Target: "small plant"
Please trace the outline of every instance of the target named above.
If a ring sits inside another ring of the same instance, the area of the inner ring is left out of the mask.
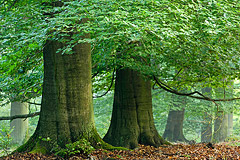
[[[13,130],[13,128],[12,130],[9,126],[3,125],[1,126],[0,135],[0,155],[5,154],[3,155],[8,155],[11,143],[13,139],[12,139],[11,135],[10,135]]]
[[[231,135],[225,139],[226,142],[230,142],[239,141],[240,139],[240,137],[238,136]]]
[[[50,142],[51,141],[50,137],[44,138],[43,139],[40,135],[39,139],[41,139],[43,141]]]
[[[240,137],[235,135],[231,135],[225,139],[225,142],[228,142],[228,145],[233,146],[240,146]]]
[[[184,157],[188,158],[192,158],[191,157],[190,155],[184,155]]]
[[[69,157],[74,155],[81,154],[87,155],[91,153],[94,149],[86,139],[80,139],[80,140],[73,143],[66,144],[66,148],[62,149],[61,149],[54,154],[61,156],[62,157]]]
[[[119,157],[119,159],[123,157],[120,155],[116,155],[118,159]]]

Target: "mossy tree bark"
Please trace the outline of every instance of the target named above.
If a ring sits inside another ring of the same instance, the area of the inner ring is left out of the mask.
[[[78,44],[73,48],[73,54],[66,54],[56,53],[59,49],[64,47],[65,45],[56,41],[47,41],[43,51],[44,61],[44,77],[42,101],[40,117],[36,131],[26,144],[19,148],[18,151],[29,151],[33,150],[43,152],[42,148],[46,151],[51,151],[55,144],[65,148],[65,144],[74,142],[83,138],[88,140],[92,146],[97,147],[101,144],[105,144],[97,133],[94,122],[93,113],[92,96],[91,73],[91,49],[90,44],[86,43]],[[50,138],[50,141],[43,140],[43,138]]]
[[[212,140],[212,118],[211,113],[209,113],[205,112],[203,117],[203,121],[204,121],[201,126],[201,142],[211,142]],[[202,89],[202,93],[207,96],[210,97],[212,97],[212,88],[210,87],[206,87]],[[208,107],[211,107],[211,105],[208,105]]]
[[[134,148],[138,147],[138,144],[157,146],[168,143],[167,141],[160,137],[154,125],[153,115],[152,111],[152,107],[151,86],[150,81],[144,80],[142,76],[137,72],[130,69],[118,69],[116,73],[115,91],[114,96],[114,101],[111,122],[110,127],[107,133],[103,139],[107,142],[115,146],[120,146],[128,148]]]

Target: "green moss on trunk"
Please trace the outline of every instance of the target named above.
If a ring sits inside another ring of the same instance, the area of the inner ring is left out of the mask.
[[[56,147],[65,148],[67,144],[73,143],[81,139],[85,139],[91,143],[94,148],[111,148],[108,144],[104,143],[96,131],[94,121],[94,117],[92,99],[91,64],[91,45],[88,43],[77,44],[72,48],[73,54],[65,54],[57,53],[58,50],[66,47],[66,44],[55,41],[47,41],[43,50],[44,62],[44,75],[43,90],[41,110],[38,126],[34,134],[27,143],[20,147],[17,151],[38,152],[49,153]],[[83,39],[89,37],[89,34],[84,37],[79,37]]]
[[[115,86],[114,100],[112,116],[110,127],[107,133],[103,140],[115,146],[120,146],[128,148],[136,148],[140,144],[151,145],[157,147],[163,144],[167,144],[169,143],[160,137],[154,125],[152,110],[152,106],[151,89],[150,81],[144,80],[142,76],[138,73],[132,70],[128,69],[118,69],[117,72]]]

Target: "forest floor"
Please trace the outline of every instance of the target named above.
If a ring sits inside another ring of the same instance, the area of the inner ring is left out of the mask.
[[[197,159],[220,160],[224,159],[225,160],[229,160],[240,159],[240,146],[235,146],[234,143],[228,144],[230,143],[224,143],[211,145],[202,143],[198,144],[193,144],[191,145],[187,144],[183,144],[165,145],[157,148],[149,146],[144,146],[142,145],[138,148],[131,151],[121,151],[123,150],[117,151],[97,150],[93,152],[88,156],[80,155],[76,155],[67,159],[72,160],[86,159],[91,160],[109,160],[120,159],[139,160],[143,160],[150,159],[154,160],[175,159]],[[64,160],[64,158],[59,157],[52,155],[31,154],[29,153],[15,153],[14,155],[10,155],[6,157],[1,157],[0,160],[58,160]],[[236,145],[240,143],[240,142],[235,142]]]

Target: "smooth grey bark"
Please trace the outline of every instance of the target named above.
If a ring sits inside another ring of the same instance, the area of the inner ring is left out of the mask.
[[[120,146],[128,148],[134,148],[138,147],[138,144],[151,145],[156,147],[162,144],[167,143],[164,139],[160,137],[154,125],[153,115],[152,110],[152,106],[151,85],[149,80],[144,80],[142,76],[137,72],[130,69],[118,69],[116,73],[116,77],[114,97],[114,101],[111,121],[109,129],[103,140],[115,146]]]
[[[233,133],[233,113],[228,113],[228,127],[227,132],[228,130],[227,136],[231,136]]]
[[[28,119],[15,119],[10,122],[10,127],[14,130],[11,132],[11,136],[13,139],[12,143],[22,144],[27,137],[28,129]],[[27,103],[16,102],[12,102],[11,105],[11,109],[10,116],[12,116],[24,114],[28,114],[28,107]]]
[[[201,126],[201,142],[211,142],[212,140],[212,118],[211,113],[209,113],[205,112],[203,118],[203,122]],[[212,97],[212,88],[210,87],[206,87],[202,89],[202,93],[205,95],[209,97]],[[207,107],[211,107],[210,103]]]
[[[233,102],[231,101],[232,102],[227,102],[230,107],[228,115],[228,132],[227,136],[231,136],[233,133]],[[231,81],[230,84],[227,89],[227,97],[233,98],[234,90],[233,92],[234,85],[234,81]]]

